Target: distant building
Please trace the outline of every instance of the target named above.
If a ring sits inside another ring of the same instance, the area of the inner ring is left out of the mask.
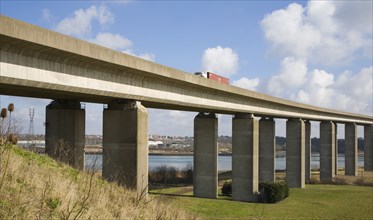
[[[160,148],[164,146],[164,143],[162,141],[158,141],[150,140],[148,142],[148,147],[151,147]]]

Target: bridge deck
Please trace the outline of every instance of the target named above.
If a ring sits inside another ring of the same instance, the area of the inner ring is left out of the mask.
[[[0,53],[0,94],[7,95],[56,99],[75,99],[87,102],[108,103],[114,99],[128,99],[141,101],[144,106],[154,108],[204,112],[212,112],[225,114],[250,113],[260,116],[271,116],[281,118],[300,118],[312,120],[332,120],[338,122],[354,122],[360,124],[373,124],[373,117],[328,109],[294,102],[247,90],[206,79],[172,68],[106,48],[35,26],[8,17],[0,16]]]

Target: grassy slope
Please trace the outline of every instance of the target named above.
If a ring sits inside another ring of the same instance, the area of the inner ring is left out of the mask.
[[[207,199],[199,199],[191,197],[191,192],[184,193],[184,196],[177,197],[173,197],[179,206],[192,213],[197,213],[202,217],[208,218],[245,219],[338,219],[373,219],[373,187],[344,185],[307,185],[307,189],[291,189],[290,193],[290,197],[277,204],[261,204],[240,202],[232,201],[226,197],[221,197],[217,200]],[[162,191],[161,193],[177,193],[177,189],[173,188]]]
[[[2,163],[2,169],[0,177],[0,219],[10,219],[14,218],[21,219],[70,219],[81,218],[86,219],[90,218],[95,219],[121,219],[125,218],[146,219],[174,219],[178,218],[187,219],[194,218],[181,210],[176,208],[169,202],[164,202],[154,196],[150,196],[146,199],[139,199],[138,195],[133,191],[102,180],[94,173],[88,173],[80,172],[68,166],[58,163],[46,156],[39,155],[19,149],[20,148],[12,147],[3,152]]]
[[[189,219],[199,216],[207,218],[246,219],[343,219],[373,219],[373,187],[329,185],[307,185],[307,189],[291,189],[289,198],[277,204],[259,204],[230,201],[229,197],[221,197],[217,200],[195,198],[191,197],[191,188],[183,189],[173,188],[159,191],[165,193],[177,194],[181,192],[184,196],[157,197],[151,195],[147,201],[138,199],[136,193],[106,182],[95,176],[77,171],[67,166],[58,163],[48,157],[39,155],[14,148],[4,152],[2,162],[3,170],[0,176],[0,219],[19,218],[25,219],[46,218],[61,218],[65,219],[77,217],[106,219],[111,218],[128,218],[153,219],[161,218],[172,219]],[[90,180],[93,180],[91,188]],[[191,213],[186,215],[185,211]]]

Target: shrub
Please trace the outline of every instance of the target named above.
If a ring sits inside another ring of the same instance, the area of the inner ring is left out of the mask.
[[[157,167],[156,167],[149,172],[149,183],[152,184],[181,184],[192,183],[193,181],[193,173],[192,166],[188,165],[181,169],[177,169],[177,168],[170,166],[162,165]]]
[[[182,176],[183,176],[186,183],[193,183],[193,165],[190,163],[189,163],[181,170]]]
[[[274,182],[276,183],[270,182],[264,182],[259,184],[259,189],[260,193],[259,198],[259,202],[268,203],[276,203],[280,201],[281,201],[289,196],[289,188],[286,182]]]
[[[225,195],[231,195],[232,193],[232,182],[230,181],[225,181],[222,187],[222,194]]]

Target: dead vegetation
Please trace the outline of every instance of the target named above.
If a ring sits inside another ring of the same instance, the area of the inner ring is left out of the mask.
[[[148,195],[147,190],[139,194],[134,190],[125,188],[115,183],[110,183],[100,178],[95,169],[91,169],[87,172],[79,171],[65,164],[70,162],[63,159],[70,158],[69,154],[59,152],[62,159],[57,157],[56,161],[45,155],[40,155],[17,147],[17,127],[11,116],[15,106],[11,103],[6,110],[4,107],[1,111],[0,144],[0,219],[129,219],[195,219],[184,211],[174,207],[172,203],[163,201],[160,197]],[[65,145],[60,149],[66,149]]]
[[[1,147],[3,154],[0,190],[0,219],[73,219],[122,219],[126,218],[143,219],[188,219],[195,218],[176,208],[169,201],[166,203],[156,196],[149,195],[145,197],[139,197],[135,191],[121,187],[113,183],[109,183],[96,176],[94,171],[87,172],[80,172],[66,165],[59,163],[44,155],[38,155],[34,153],[22,150],[13,145],[3,144]]]

